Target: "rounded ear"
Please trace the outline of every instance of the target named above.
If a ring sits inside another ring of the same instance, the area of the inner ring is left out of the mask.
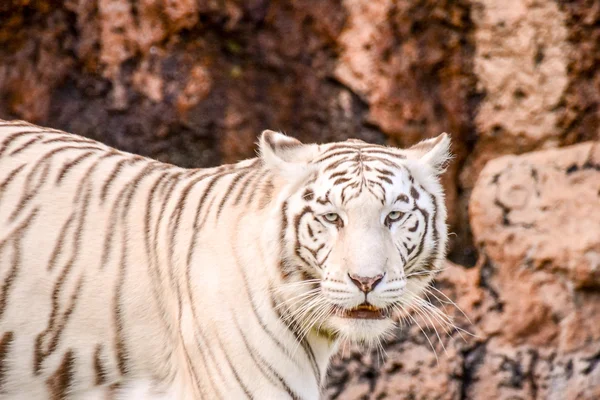
[[[440,175],[446,170],[448,163],[452,157],[450,150],[451,140],[449,135],[445,132],[434,138],[424,140],[405,150],[414,157],[420,159],[420,161],[430,166],[436,175]]]
[[[307,175],[312,169],[309,164],[318,154],[318,146],[313,144],[306,145],[294,138],[269,130],[263,131],[259,140],[259,149],[260,157],[266,167],[288,179],[301,179]]]

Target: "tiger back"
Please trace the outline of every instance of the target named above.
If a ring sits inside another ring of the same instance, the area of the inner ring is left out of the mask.
[[[352,141],[313,146],[267,130],[260,136],[260,157],[210,169],[185,169],[119,151],[89,139],[19,121],[0,123],[0,399],[158,399],[269,398],[318,399],[329,361],[342,339],[373,345],[396,327],[394,316],[411,306],[431,281],[446,253],[446,212],[439,177],[448,159],[449,139],[445,134],[405,150]]]

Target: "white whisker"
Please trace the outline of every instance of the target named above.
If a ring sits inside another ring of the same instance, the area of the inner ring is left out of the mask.
[[[429,338],[416,319],[409,314],[402,304],[396,304],[405,312],[406,316],[412,320],[423,334],[431,347],[431,348],[434,353],[437,362],[439,363],[439,359],[437,353],[433,344]]]

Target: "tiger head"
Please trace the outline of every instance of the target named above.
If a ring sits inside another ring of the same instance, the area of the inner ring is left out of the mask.
[[[333,338],[344,338],[352,341],[373,342],[392,330],[395,325],[394,315],[406,312],[420,296],[440,267],[445,254],[447,240],[446,211],[440,177],[449,159],[450,138],[445,133],[404,150],[352,140],[324,145],[305,144],[279,133],[264,131],[260,141],[261,157],[265,165],[281,178],[284,188],[280,193],[276,212],[280,231],[278,240],[282,244],[280,268],[281,277],[277,290],[279,307],[284,308],[288,320],[295,321],[304,333],[310,331]]]

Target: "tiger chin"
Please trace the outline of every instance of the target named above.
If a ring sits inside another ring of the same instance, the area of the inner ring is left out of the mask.
[[[224,399],[234,398],[319,399],[330,359],[342,341],[373,345],[395,330],[397,317],[417,303],[444,259],[447,239],[446,212],[440,178],[450,157],[447,133],[404,150],[354,140],[325,144],[304,144],[293,138],[267,130],[259,138],[259,157],[210,169],[185,169],[121,152],[90,139],[17,121],[0,123],[0,398],[123,399]]]

